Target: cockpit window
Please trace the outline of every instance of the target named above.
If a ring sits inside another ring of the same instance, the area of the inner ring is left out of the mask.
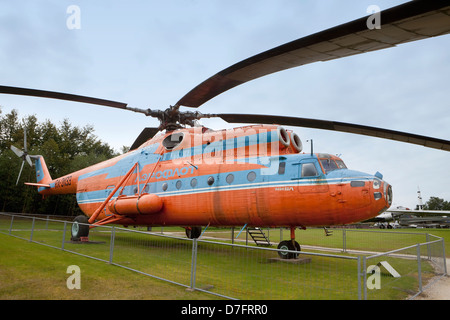
[[[338,169],[337,165],[334,160],[328,159],[321,159],[321,162],[322,166],[325,171],[325,173],[327,173],[334,170]]]
[[[336,160],[336,163],[339,169],[347,169],[346,165],[345,164],[342,160]]]
[[[335,160],[328,158],[326,159],[320,159],[321,163],[322,166],[325,172],[326,173],[330,172],[334,170],[341,169],[345,169],[347,168],[343,161],[341,160]]]

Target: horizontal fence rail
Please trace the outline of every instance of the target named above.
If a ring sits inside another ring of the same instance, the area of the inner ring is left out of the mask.
[[[298,299],[346,299],[350,300],[365,299],[398,299],[413,298],[422,292],[431,279],[447,275],[444,239],[425,233],[397,232],[351,229],[332,229],[333,234],[322,229],[310,229],[299,233],[301,249],[296,260],[279,259],[278,249],[249,245],[249,236],[241,231],[237,236],[234,229],[211,229],[204,231],[199,239],[188,239],[183,234],[154,227],[152,231],[123,228],[116,226],[101,226],[90,229],[89,242],[71,241],[72,221],[50,219],[46,216],[36,216],[0,213],[0,233],[98,260],[193,290],[205,292],[228,299],[260,300],[273,299],[291,300]],[[279,229],[267,229],[267,238],[277,243],[284,238],[289,238],[289,230]]]

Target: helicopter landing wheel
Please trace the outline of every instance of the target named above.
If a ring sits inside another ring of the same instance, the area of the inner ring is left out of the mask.
[[[190,239],[195,239],[200,237],[202,229],[202,227],[186,227],[186,236]]]
[[[74,220],[71,230],[71,240],[74,241],[80,241],[81,238],[87,238],[89,234],[89,224],[88,219],[87,217],[83,215],[78,215]]]
[[[284,251],[282,250],[297,251],[301,251],[300,245],[299,245],[297,241],[287,240],[283,241],[281,241],[278,246],[279,251],[278,252],[279,257],[283,259],[295,259],[300,255],[297,253]]]

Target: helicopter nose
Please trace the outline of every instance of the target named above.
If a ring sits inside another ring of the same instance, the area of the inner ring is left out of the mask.
[[[392,188],[390,184],[383,180],[383,176],[380,172],[376,172],[374,176],[373,184],[374,198],[378,201],[383,199],[384,201],[384,210],[388,209],[391,206],[393,197]]]
[[[380,210],[384,212],[386,210],[391,206],[393,197],[392,190],[392,186],[388,183],[384,181],[376,179],[374,179],[373,184],[373,194],[375,201],[379,205],[376,205]]]

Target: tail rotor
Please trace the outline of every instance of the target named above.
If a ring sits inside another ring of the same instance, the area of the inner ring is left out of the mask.
[[[24,146],[23,150],[19,149],[16,147],[12,145],[11,144],[11,149],[18,157],[22,158],[22,162],[20,170],[16,183],[16,185],[18,185],[25,162],[27,162],[32,168],[33,162],[32,164],[31,158],[28,153],[27,146],[26,131],[26,127],[24,130]]]

